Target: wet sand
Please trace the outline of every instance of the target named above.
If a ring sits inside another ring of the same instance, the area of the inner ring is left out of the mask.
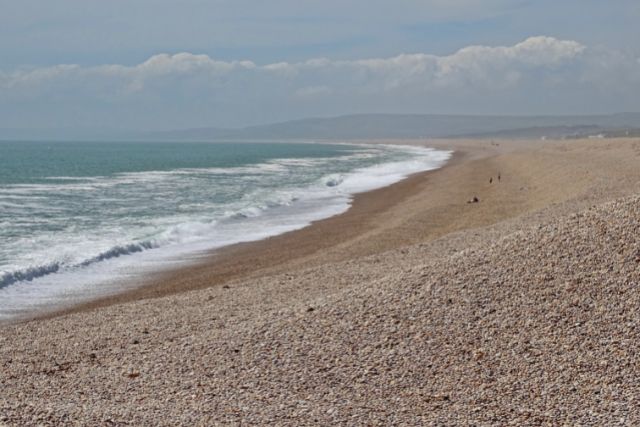
[[[48,318],[141,299],[160,297],[186,291],[222,285],[229,281],[279,273],[294,269],[347,260],[435,238],[454,230],[473,226],[462,217],[452,218],[446,205],[457,206],[481,190],[478,185],[490,175],[483,163],[473,164],[479,160],[518,149],[523,143],[504,142],[500,145],[487,141],[455,140],[441,141],[402,140],[380,142],[387,143],[410,144],[455,151],[453,156],[443,168],[416,174],[391,186],[356,195],[350,209],[345,213],[323,220],[314,222],[311,226],[255,242],[237,244],[205,254],[188,266],[157,274],[135,287],[118,294],[40,316],[39,318]],[[412,209],[419,208],[408,219],[404,202],[413,203]],[[465,164],[466,176],[457,177],[456,168]],[[428,223],[423,223],[426,215],[430,216]],[[453,173],[448,172],[448,168],[455,168]]]

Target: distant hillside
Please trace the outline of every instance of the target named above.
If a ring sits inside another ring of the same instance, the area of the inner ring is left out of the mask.
[[[236,140],[240,141],[269,140],[330,140],[436,138],[468,137],[473,138],[572,138],[599,135],[623,136],[628,135],[637,135],[640,128],[640,113],[621,113],[609,115],[561,116],[507,116],[366,114],[324,118],[311,118],[236,129],[212,128],[198,128],[157,132],[111,131],[103,129],[88,129],[76,130],[60,129],[46,130],[0,129],[0,139],[43,139],[47,140],[62,139],[82,140],[195,141]]]
[[[262,140],[285,139],[314,139],[331,140],[340,139],[413,138],[448,138],[452,137],[507,138],[529,138],[548,137],[559,138],[594,135],[606,132],[620,132],[640,128],[640,113],[626,113],[622,114],[583,116],[473,116],[447,115],[390,115],[384,114],[343,116],[330,118],[312,118],[237,129],[202,128],[153,133],[146,136],[154,138],[181,140]]]

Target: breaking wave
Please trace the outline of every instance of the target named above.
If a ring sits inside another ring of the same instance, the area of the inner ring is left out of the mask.
[[[178,168],[171,170],[129,172],[90,177],[50,176],[44,182],[20,183],[0,186],[0,223],[5,231],[3,244],[0,248],[0,320],[11,313],[31,309],[44,301],[60,301],[76,293],[99,290],[109,280],[134,277],[144,260],[152,269],[180,257],[236,243],[257,240],[301,228],[315,221],[347,211],[354,194],[392,184],[413,173],[440,167],[449,157],[451,153],[421,148],[377,145],[352,147],[338,157],[298,158],[276,158],[249,165],[209,168]]]

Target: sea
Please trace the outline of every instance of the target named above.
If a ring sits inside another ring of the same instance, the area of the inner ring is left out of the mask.
[[[451,152],[413,146],[369,144],[284,143],[90,142],[44,142],[0,141],[0,321],[10,321],[56,310],[139,286],[149,274],[185,265],[214,250],[234,243],[254,241],[305,227],[315,221],[345,212],[349,207],[354,194],[390,185],[414,173],[439,168],[449,159]]]

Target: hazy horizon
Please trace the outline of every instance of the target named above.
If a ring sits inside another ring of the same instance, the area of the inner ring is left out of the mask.
[[[182,1],[155,0],[98,2],[62,0],[54,4],[27,0],[19,3],[5,1],[0,28],[0,128],[23,129],[63,129],[160,130],[208,127],[235,128],[307,118],[369,113],[544,116],[607,114],[640,111],[640,47],[629,41],[640,39],[640,3],[628,0],[605,4],[592,0],[539,1],[521,0],[402,1],[397,3],[353,1],[298,2],[277,0],[267,5],[246,0]]]

